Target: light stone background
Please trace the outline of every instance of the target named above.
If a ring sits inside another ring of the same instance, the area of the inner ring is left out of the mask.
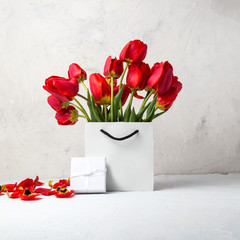
[[[84,121],[80,120],[75,126],[58,126],[54,117],[54,112],[46,102],[48,95],[42,88],[45,79],[52,75],[67,76],[67,70],[70,63],[77,62],[90,74],[94,72],[102,72],[105,60],[109,55],[118,56],[124,45],[130,40],[140,39],[148,44],[148,53],[146,61],[152,65],[156,62],[169,60],[173,65],[175,74],[183,84],[183,89],[177,100],[167,114],[155,120],[155,174],[180,174],[240,172],[240,116],[239,112],[240,100],[240,0],[202,0],[198,1],[186,0],[128,0],[85,1],[81,0],[1,0],[0,5],[0,167],[0,179],[4,179],[39,176],[43,178],[68,177],[70,172],[70,156],[84,156]]]

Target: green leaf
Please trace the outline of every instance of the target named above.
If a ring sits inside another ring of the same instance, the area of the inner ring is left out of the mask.
[[[157,102],[157,95],[156,95],[152,102],[150,104],[147,110],[147,117],[151,114],[153,109],[155,110],[156,100]]]
[[[163,111],[163,112],[155,114],[153,117],[153,119],[154,119],[166,112],[167,111]]]
[[[88,96],[87,96],[89,101],[87,103],[90,113],[92,123],[93,122],[97,122],[97,120],[94,115],[92,107],[92,103],[91,98],[89,93],[88,91]]]
[[[139,113],[137,115],[137,121],[140,122],[142,121],[142,117],[147,108],[149,107],[150,103],[148,103],[145,107],[144,105],[144,109],[143,107],[141,111],[139,111]]]
[[[137,115],[136,115],[134,107],[133,108],[131,112],[130,119],[129,117],[129,122],[136,122],[137,118]]]
[[[96,106],[93,95],[92,97],[92,108],[93,114],[97,122],[104,122],[104,119],[101,114],[99,114],[97,109]]]
[[[121,89],[114,98],[113,103],[113,120],[114,122],[117,121],[118,114],[120,101],[121,99],[121,97],[123,93],[124,87],[121,88]]]
[[[124,113],[124,122],[129,122],[129,118],[131,114],[131,109],[130,105],[128,105]]]
[[[155,107],[157,98],[157,94],[156,97],[154,99],[150,104],[147,110],[147,114],[146,119],[142,122],[151,122],[153,119],[155,112]]]

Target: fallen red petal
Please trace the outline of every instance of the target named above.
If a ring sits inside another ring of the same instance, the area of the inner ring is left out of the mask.
[[[46,196],[53,195],[54,195],[54,193],[55,191],[50,190],[52,189],[42,188],[37,188],[37,190],[36,188],[34,192],[37,193],[39,193]]]
[[[13,184],[5,184],[3,185],[7,188],[3,190],[4,192],[8,191],[9,192],[13,192],[17,185],[17,183]]]
[[[41,186],[45,184],[44,183],[39,181],[38,180],[37,186]]]

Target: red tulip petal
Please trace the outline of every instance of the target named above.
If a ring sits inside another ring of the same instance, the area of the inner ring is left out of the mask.
[[[135,91],[134,97],[138,99],[144,99],[144,97],[140,95],[136,92]]]
[[[13,184],[4,184],[5,188],[6,186],[6,191],[5,189],[1,189],[5,192],[8,191],[9,192],[13,192],[17,185],[17,183]]]
[[[182,87],[182,83],[178,81],[177,81],[173,83],[171,87],[175,87],[177,89],[178,93],[181,91]]]
[[[127,76],[126,82],[128,87],[132,88],[130,89],[135,89],[138,85],[140,83],[141,77],[141,72],[137,66],[133,64],[131,64],[131,66],[130,64],[128,68],[129,70]]]
[[[111,66],[111,62],[112,60],[111,56],[109,56],[106,61],[104,67],[104,75],[109,77],[110,70]]]
[[[38,180],[37,186],[41,186],[45,184],[44,183],[39,181]]]
[[[147,82],[148,86],[151,88],[158,82],[162,74],[163,70],[163,63],[155,63],[151,69]]]
[[[28,178],[24,180],[19,183],[16,187],[17,191],[19,188],[19,187],[25,189],[25,188],[29,188],[29,187],[34,185],[34,183],[33,179]]]
[[[20,196],[22,192],[20,191],[16,191],[14,192],[8,197],[13,198],[19,198],[19,194]]]
[[[36,188],[34,192],[37,193],[39,193],[46,196],[52,195],[51,192],[55,192],[50,189],[44,188],[37,188],[37,190]]]

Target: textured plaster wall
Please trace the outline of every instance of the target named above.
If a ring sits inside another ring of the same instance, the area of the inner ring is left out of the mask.
[[[240,172],[240,116],[239,112],[240,100],[240,2],[236,0],[202,0],[198,1],[186,0],[144,0],[138,1],[116,0],[96,1],[70,0],[66,1],[58,0],[1,0],[0,9],[0,173],[0,179],[19,177],[33,177],[37,175],[48,178],[69,176],[70,156],[84,156],[84,121],[80,120],[76,125],[68,127],[58,126],[54,118],[54,111],[47,105],[46,100],[48,95],[42,88],[45,78],[51,75],[67,76],[68,65],[73,62],[79,63],[88,73],[101,72],[107,55],[118,56],[123,46],[130,40],[138,38],[147,43],[149,47],[146,61],[152,64],[156,62],[169,60],[174,65],[174,72],[183,84],[183,89],[177,100],[169,112],[154,122],[155,130],[155,174],[184,174],[220,172],[218,173]]]

